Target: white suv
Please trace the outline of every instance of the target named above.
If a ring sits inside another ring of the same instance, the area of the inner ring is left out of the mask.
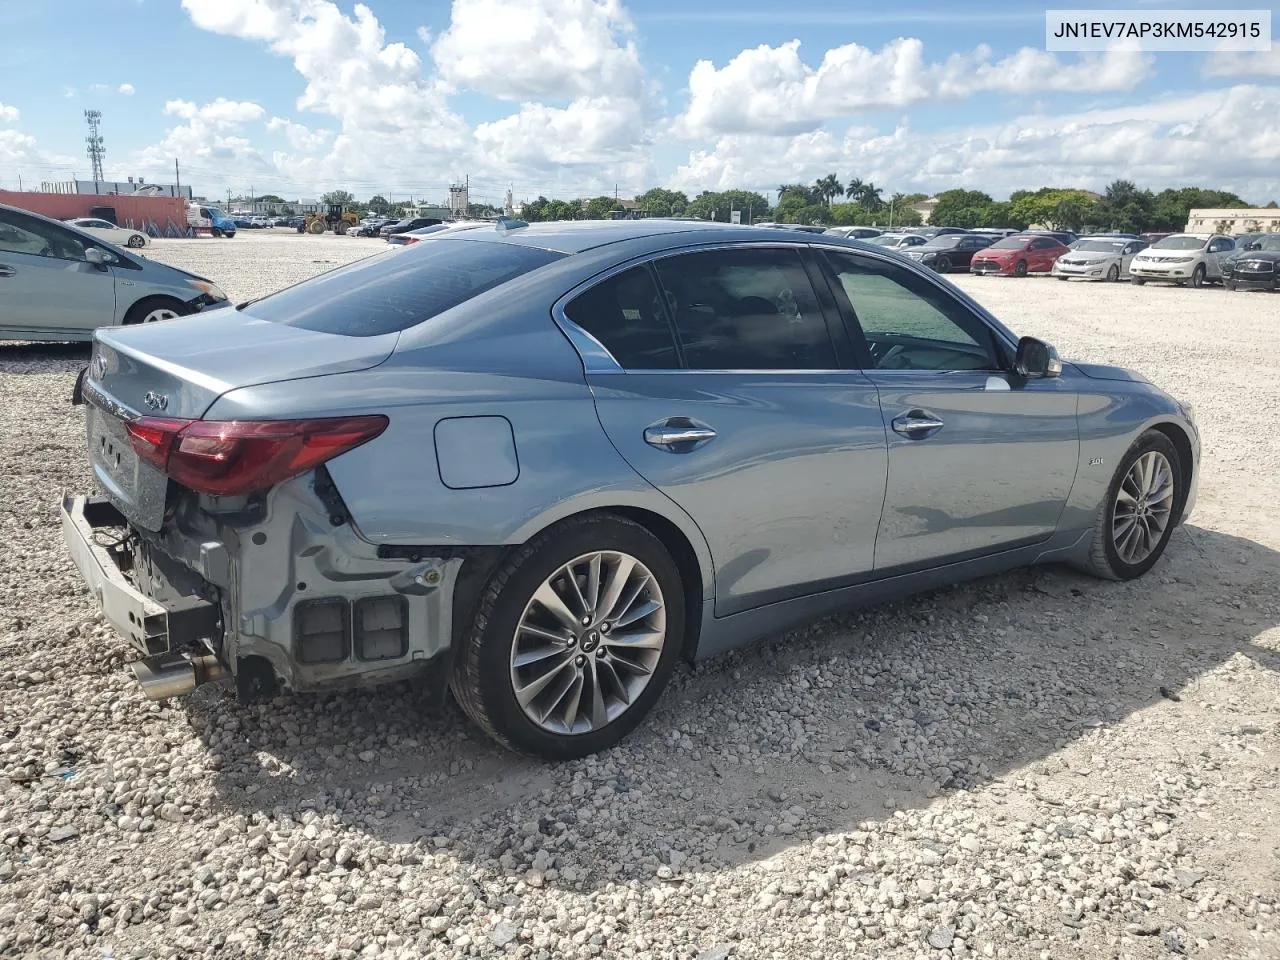
[[[1193,287],[1201,287],[1207,280],[1222,281],[1222,262],[1236,250],[1233,238],[1217,234],[1171,234],[1134,256],[1129,266],[1130,281],[1140,286],[1148,280],[1166,281],[1181,285],[1188,283]]]

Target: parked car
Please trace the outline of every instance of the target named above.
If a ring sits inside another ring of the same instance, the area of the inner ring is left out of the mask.
[[[1051,271],[1058,258],[1068,252],[1068,247],[1052,237],[1025,233],[1014,235],[998,240],[985,249],[976,252],[971,259],[970,272],[977,274],[996,274],[1022,277],[1035,272],[1047,273]]]
[[[929,242],[928,238],[913,233],[911,234],[885,234],[864,241],[877,246],[881,246],[896,250],[902,250],[923,245]]]
[[[252,219],[248,217],[240,215],[235,215],[232,219],[235,226],[241,229],[250,229],[254,227]]]
[[[146,324],[223,305],[227,298],[218,286],[205,278],[130,253],[87,231],[13,207],[0,205],[0,340],[81,341],[90,339],[95,328],[123,324]]]
[[[1224,259],[1221,264],[1224,285],[1230,290],[1280,290],[1280,234],[1268,233],[1259,235],[1232,255]]]
[[[1145,232],[1139,234],[1139,238],[1145,240],[1150,245],[1175,234],[1168,232]]]
[[[193,202],[188,202],[187,209],[187,223],[193,230],[208,229],[214,238],[224,237],[230,239],[236,235],[237,227],[234,220],[215,206]]]
[[[974,228],[967,231],[968,233],[983,236],[990,236],[993,240],[1021,232],[1013,228]]]
[[[485,221],[461,221],[463,222],[444,223],[421,228],[392,236],[388,238],[388,243],[394,246],[409,246],[422,240],[450,236],[456,233],[493,225]]]
[[[575,758],[613,745],[649,713],[680,658],[704,658],[829,612],[1028,564],[1064,561],[1108,579],[1134,579],[1152,568],[1195,500],[1200,440],[1189,410],[1133,372],[1060,359],[1046,342],[1013,334],[974,300],[925,269],[855,240],[654,219],[479,228],[360,261],[214,317],[97,334],[84,386],[89,460],[105,494],[63,503],[64,539],[104,616],[141,655],[134,671],[151,697],[179,696],[207,678],[230,674],[243,698],[409,679],[447,681],[466,713],[503,745],[547,758]]]
[[[1257,240],[1268,235],[1266,232],[1248,232],[1233,235],[1237,250],[1247,249],[1248,245]]]
[[[882,235],[885,231],[875,227],[857,226],[839,226],[825,229],[826,234],[854,239],[870,239]]]
[[[1072,278],[1113,281],[1128,279],[1130,263],[1135,255],[1148,245],[1135,237],[1107,234],[1085,236],[1069,246],[1070,250],[1058,258],[1052,269],[1052,275],[1064,281]]]
[[[352,236],[369,237],[378,236],[381,229],[385,226],[396,222],[385,218],[375,218],[362,223],[357,226],[348,229],[347,233]]]
[[[251,224],[257,228],[270,228],[272,224],[271,220],[267,217],[263,216],[256,216],[251,218]]]
[[[1077,240],[1078,236],[1075,232],[1063,230],[1028,230],[1018,232],[1022,234],[1035,235],[1052,237],[1064,245],[1069,246]]]
[[[306,221],[306,217],[302,216],[291,216],[288,220],[286,225],[291,228],[297,228],[305,225]]]
[[[108,221],[98,218],[84,217],[65,220],[63,222],[119,246],[134,248],[142,248],[150,242],[148,236],[143,231],[120,227]]]
[[[378,235],[385,239],[392,235],[402,233],[423,227],[441,224],[442,220],[438,218],[416,218],[406,218],[383,225],[380,229]]]
[[[1219,281],[1223,279],[1222,263],[1235,249],[1235,242],[1228,236],[1217,234],[1174,234],[1158,241],[1134,257],[1129,268],[1131,282],[1141,285],[1149,281],[1165,281],[1180,285],[1188,284],[1198,289],[1209,281]]]
[[[917,227],[907,228],[907,232],[921,236],[927,239],[933,239],[939,236],[947,234],[965,234],[971,232],[966,229],[954,227],[944,227],[927,226],[923,227]]]
[[[286,217],[277,217],[272,219],[271,224],[274,227],[286,227],[290,226],[290,220]]]
[[[967,270],[975,253],[991,245],[993,238],[969,234],[943,234],[921,245],[915,246],[905,251],[905,256],[941,273],[945,273],[955,268]]]

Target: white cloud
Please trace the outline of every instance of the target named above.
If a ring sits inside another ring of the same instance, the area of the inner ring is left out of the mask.
[[[15,122],[19,120],[20,116],[20,111],[15,107],[0,102],[0,122]]]
[[[453,0],[451,25],[433,45],[432,52],[443,80],[503,99],[522,100],[538,97],[558,99],[606,96],[641,96],[644,75],[634,40],[634,27],[620,0]]]
[[[266,124],[266,129],[271,132],[282,133],[292,148],[304,152],[311,152],[324,146],[332,137],[332,131],[325,129],[315,130],[297,122],[285,118],[273,116]]]
[[[1280,43],[1276,43],[1270,51],[1249,52],[1215,52],[1205,59],[1202,71],[1205,76],[1215,77],[1252,76],[1265,76],[1280,77]]]
[[[131,84],[127,83],[123,83],[118,88],[117,92],[122,95],[127,96],[132,96],[136,91],[135,87]]]
[[[923,43],[917,38],[897,38],[877,51],[852,43],[828,50],[816,69],[801,60],[797,39],[776,47],[765,45],[742,51],[719,70],[708,59],[697,62],[689,77],[690,105],[676,123],[677,132],[695,138],[735,133],[792,133],[814,129],[827,120],[875,108],[902,107],[925,101],[960,100],[984,91],[1019,93],[1029,90],[1115,91],[1131,89],[1150,73],[1153,57],[1121,49],[1083,56],[1066,66],[1053,54],[1026,47],[996,62],[989,47],[980,46],[968,55],[954,54],[941,62],[926,62]]]
[[[108,90],[109,86],[104,83],[95,83],[88,86],[87,90],[92,93],[104,92]]]
[[[1193,184],[1232,190],[1260,202],[1280,195],[1280,174],[1272,159],[1280,154],[1280,87],[1237,86],[1226,90],[1108,110],[1053,117],[1031,116],[985,127],[916,134],[904,120],[889,134],[855,126],[839,136],[823,130],[792,136],[735,134],[722,137],[709,149],[695,150],[671,178],[669,185],[688,190],[748,187],[770,192],[781,182],[808,181],[834,170],[843,178],[856,175],[894,190],[934,192],[961,186],[1005,196],[1012,190],[1061,183],[1099,190],[1116,177],[1129,177],[1156,188]]]
[[[624,98],[599,97],[574,100],[565,108],[552,107],[539,103],[525,103],[517,113],[496,121],[479,125],[474,132],[481,149],[507,164],[520,165],[598,164],[603,161],[640,160],[637,132],[645,122],[640,102]]]
[[[63,98],[74,98],[77,94],[75,87],[65,86],[63,88]]]
[[[216,127],[229,127],[258,120],[265,116],[266,111],[258,104],[248,101],[234,101],[221,97],[202,106],[186,100],[172,100],[165,102],[164,113],[192,121],[196,121]]]

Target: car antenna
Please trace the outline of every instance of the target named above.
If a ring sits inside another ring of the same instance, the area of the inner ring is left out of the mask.
[[[504,233],[508,231],[529,226],[527,221],[502,215],[497,218],[495,229],[499,232]]]

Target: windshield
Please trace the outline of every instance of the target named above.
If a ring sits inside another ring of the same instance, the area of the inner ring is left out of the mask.
[[[988,249],[998,250],[1003,249],[1007,250],[1020,249],[1024,247],[1028,242],[1028,238],[1022,237],[1009,237],[1000,240],[991,245]]]
[[[1152,249],[1173,250],[1197,250],[1203,248],[1208,241],[1202,238],[1188,235],[1174,235],[1161,240],[1152,245]]]
[[[225,215],[219,208],[213,207],[206,207],[206,208],[213,219],[225,219]]]
[[[1078,251],[1103,252],[1109,253],[1121,251],[1128,241],[1118,240],[1080,240],[1071,245],[1072,249]]]
[[[955,234],[940,236],[918,247],[919,250],[924,251],[939,249],[951,249],[958,245],[964,235]]]
[[[1275,251],[1280,251],[1280,234],[1263,236],[1250,241],[1250,249],[1256,250]]]
[[[245,312],[262,319],[309,330],[351,336],[374,336],[407,329],[484,292],[565,256],[561,253],[513,244],[443,239],[433,243],[411,245],[402,252],[371,257],[337,269],[256,301]]]

